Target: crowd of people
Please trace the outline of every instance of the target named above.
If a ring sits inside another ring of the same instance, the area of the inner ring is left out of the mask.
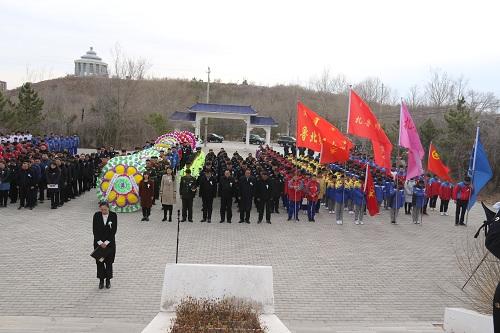
[[[456,184],[441,180],[429,174],[406,181],[404,167],[399,166],[389,170],[377,167],[371,158],[359,153],[353,153],[349,161],[341,164],[334,163],[326,165],[320,164],[313,151],[299,149],[297,157],[291,153],[281,154],[267,146],[259,149],[254,157],[251,153],[244,157],[236,152],[230,157],[223,147],[217,154],[210,148],[197,178],[192,175],[190,164],[197,152],[185,149],[188,145],[170,151],[155,161],[148,161],[148,171],[143,184],[139,184],[141,201],[143,208],[143,221],[148,221],[155,199],[160,199],[164,213],[163,221],[172,221],[172,209],[176,201],[177,189],[175,185],[176,169],[185,167],[185,173],[180,179],[178,190],[181,199],[182,221],[193,222],[193,202],[198,195],[201,199],[202,207],[202,222],[212,223],[214,198],[220,197],[220,223],[231,223],[233,219],[233,209],[239,213],[239,223],[249,223],[253,206],[257,211],[257,223],[265,222],[270,223],[272,214],[279,213],[281,207],[285,208],[288,220],[299,221],[300,211],[307,212],[307,221],[314,222],[316,215],[322,207],[335,218],[336,223],[342,225],[346,214],[351,215],[355,225],[363,225],[366,213],[366,196],[364,188],[366,164],[370,164],[370,168],[375,184],[375,193],[379,209],[389,210],[390,223],[396,224],[400,209],[404,208],[404,213],[411,216],[413,223],[420,224],[423,216],[428,214],[428,210],[439,210],[441,216],[448,215],[449,201],[453,199],[456,203],[455,225],[465,225],[465,213],[472,190],[470,178],[465,176],[464,181]],[[171,160],[180,160],[172,156],[183,156],[181,163],[175,164]]]
[[[77,135],[65,136],[52,134],[43,136],[35,136],[28,132],[17,132],[9,135],[0,134],[0,207],[5,207],[9,204],[18,204],[18,209],[26,208],[31,209],[49,199],[52,210],[62,206],[67,202],[79,196],[95,187],[96,179],[99,171],[109,154],[106,149],[102,149],[97,153],[77,155],[79,140]]]

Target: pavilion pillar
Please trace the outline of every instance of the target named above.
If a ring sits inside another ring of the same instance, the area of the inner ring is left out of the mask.
[[[199,139],[200,135],[201,120],[202,119],[197,116],[195,122],[195,134]]]
[[[249,147],[250,143],[249,138],[250,140],[250,130],[251,132],[250,124],[250,120],[249,118],[246,122],[246,146]]]
[[[266,131],[266,136],[265,141],[266,139],[266,144],[270,146],[271,144],[270,145],[271,139],[271,127],[267,126],[268,127],[264,127],[265,133]]]

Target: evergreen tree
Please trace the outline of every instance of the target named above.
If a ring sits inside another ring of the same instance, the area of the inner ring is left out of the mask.
[[[458,100],[456,107],[451,109],[445,113],[444,118],[447,124],[443,145],[443,152],[444,160],[448,162],[452,170],[455,171],[455,176],[459,179],[461,179],[467,170],[469,161],[470,154],[474,141],[477,116],[467,107],[465,99],[462,95]]]
[[[435,125],[431,118],[428,118],[427,120],[422,123],[419,127],[419,133],[422,145],[425,150],[427,150],[431,141],[437,141],[439,137],[441,134],[441,130],[438,129]]]
[[[44,103],[43,99],[39,97],[37,93],[32,86],[28,81],[27,83],[23,84],[18,94],[18,101],[15,105],[15,112],[16,124],[19,129],[23,129],[35,130],[40,124],[43,119],[42,111]]]

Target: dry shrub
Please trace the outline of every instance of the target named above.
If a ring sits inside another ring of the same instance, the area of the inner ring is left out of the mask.
[[[488,252],[488,254],[467,285],[464,289],[461,300],[469,304],[475,310],[484,314],[492,314],[492,302],[495,291],[500,279],[500,261],[486,249],[484,241],[484,235],[482,232],[479,238],[473,239],[471,235],[465,240],[462,249],[456,252],[458,267],[463,274],[464,278],[464,282],[472,275],[474,270]]]
[[[266,328],[261,326],[259,319],[260,310],[258,306],[247,301],[235,298],[212,299],[195,299],[190,297],[181,301],[176,310],[176,318],[172,320],[172,324],[170,328],[170,333],[200,333],[204,332],[211,333],[262,333],[266,332]]]

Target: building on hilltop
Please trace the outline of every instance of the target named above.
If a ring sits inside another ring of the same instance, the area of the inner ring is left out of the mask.
[[[4,81],[0,81],[0,92],[5,92],[7,89],[7,83]]]
[[[81,76],[79,77],[90,76],[102,76],[107,77],[108,75],[107,63],[103,62],[102,58],[98,57],[96,53],[93,49],[93,47],[90,47],[90,50],[85,53],[81,58],[74,61],[75,65],[75,76]]]

